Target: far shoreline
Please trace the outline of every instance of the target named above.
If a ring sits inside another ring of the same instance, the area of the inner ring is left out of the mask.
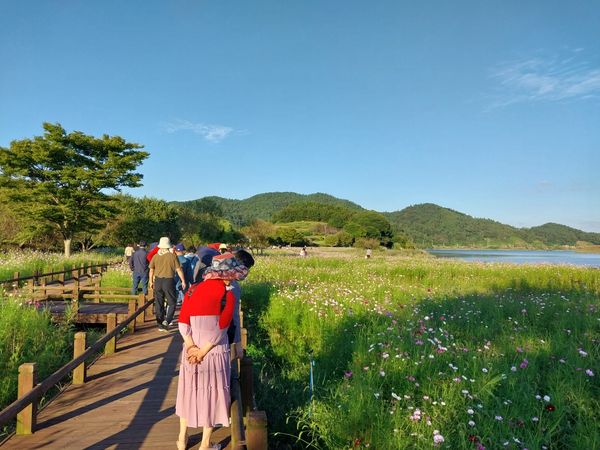
[[[600,246],[578,247],[541,247],[489,247],[447,246],[437,246],[424,248],[424,250],[440,250],[455,251],[459,250],[472,251],[489,251],[493,250],[512,251],[570,251],[580,253],[587,253],[600,254]]]

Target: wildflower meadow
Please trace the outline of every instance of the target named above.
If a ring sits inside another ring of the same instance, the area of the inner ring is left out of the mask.
[[[356,256],[302,258],[283,256],[261,258],[243,288],[244,321],[250,329],[250,354],[260,368],[257,385],[259,403],[269,414],[269,427],[279,448],[358,449],[600,449],[600,433],[597,424],[600,419],[600,270],[562,266],[526,266],[456,262],[417,256],[404,257],[380,253],[370,260]]]
[[[73,254],[70,258],[65,258],[62,254],[27,250],[22,251],[14,251],[2,253],[0,259],[0,280],[7,280],[12,279],[15,272],[19,272],[20,276],[30,276],[36,273],[48,273],[58,271],[69,270],[78,267],[82,264],[92,264],[111,263],[116,262],[122,259],[121,254],[114,251],[106,252],[94,251],[90,252]]]

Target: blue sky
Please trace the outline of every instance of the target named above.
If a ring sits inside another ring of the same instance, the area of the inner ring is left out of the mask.
[[[517,226],[533,226],[552,221],[600,233],[600,4],[596,1],[376,1],[205,1],[50,1],[3,2],[0,8],[0,146],[8,146],[11,140],[40,135],[42,121],[59,122],[69,131],[117,135],[144,145],[151,155],[141,167],[145,186],[128,192],[171,200],[187,200],[212,195],[241,199],[263,192],[290,191],[301,193],[325,192],[379,211],[396,211],[412,204],[431,202],[475,216],[489,218]]]

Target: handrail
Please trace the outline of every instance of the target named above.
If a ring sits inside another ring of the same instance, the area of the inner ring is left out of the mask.
[[[78,357],[73,359],[36,386],[24,396],[16,400],[0,412],[0,427],[5,425],[16,417],[19,412],[20,412],[30,404],[38,400],[45,393],[71,371],[82,363],[96,352],[110,340],[115,337],[128,325],[147,309],[150,305],[154,303],[154,299],[150,299],[125,320],[111,331],[107,333]]]
[[[113,262],[111,263],[101,263],[88,266],[84,265],[78,267],[74,265],[72,268],[61,271],[50,272],[44,273],[36,273],[33,275],[2,280],[0,280],[0,284],[6,284],[16,282],[25,281],[33,279],[43,278],[49,276],[71,273],[75,270],[77,270],[84,266],[88,269],[107,266],[106,267],[118,265],[123,264],[120,262]]]

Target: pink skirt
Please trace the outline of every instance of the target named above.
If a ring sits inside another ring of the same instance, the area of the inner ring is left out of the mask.
[[[218,324],[219,316],[191,316],[190,321],[191,325],[179,324],[179,332],[185,336],[191,334],[195,344],[200,347],[209,342],[217,345],[206,355],[200,364],[189,364],[187,360],[187,353],[184,345],[180,364],[176,405],[176,415],[186,419],[189,427],[212,427],[216,425],[228,426],[229,422],[230,400],[230,349],[227,337],[227,329],[221,330]]]

